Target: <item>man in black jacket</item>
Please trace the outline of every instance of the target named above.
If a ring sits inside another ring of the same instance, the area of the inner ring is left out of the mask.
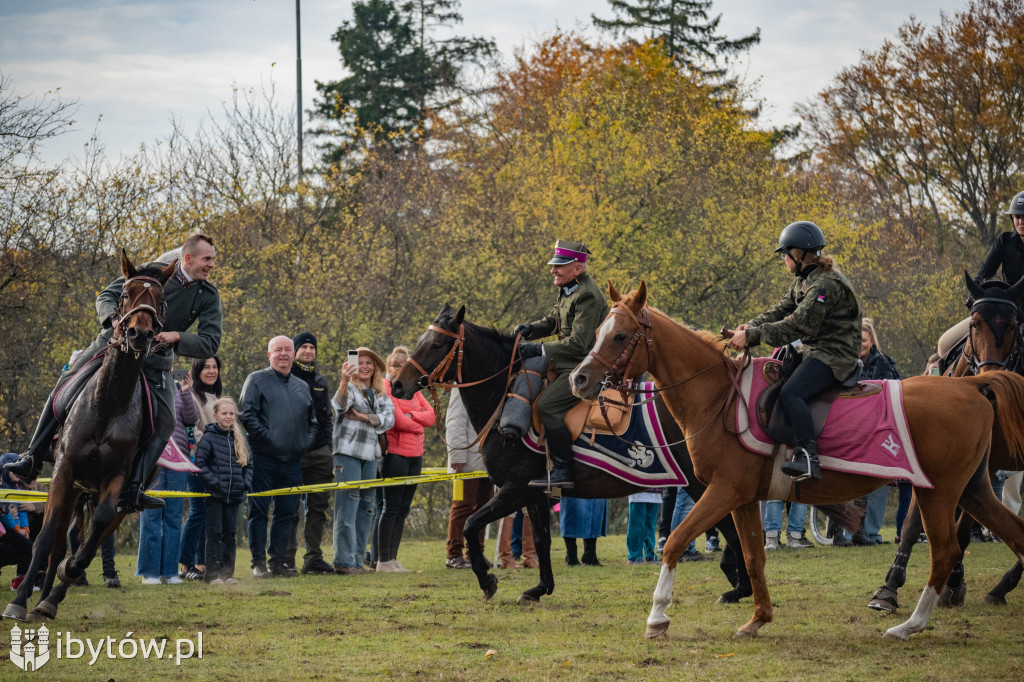
[[[250,373],[243,385],[239,410],[240,419],[246,430],[253,457],[252,493],[300,485],[302,480],[301,456],[309,451],[318,427],[312,399],[307,384],[291,373],[295,355],[292,340],[285,336],[276,336],[268,344],[269,368]],[[298,504],[298,495],[248,498],[248,530],[253,573],[258,579],[273,576],[295,577],[295,569],[287,565],[287,547]],[[269,571],[265,562],[267,551],[267,526],[271,501],[275,511],[270,522]]]
[[[291,373],[305,382],[310,390],[318,427],[311,449],[301,456],[302,485],[333,483],[333,461],[331,444],[332,430],[332,411],[327,379],[314,368],[318,349],[316,335],[304,330],[291,340],[296,353]],[[302,574],[333,574],[333,566],[323,559],[321,544],[331,497],[330,492],[305,494],[304,560]],[[292,566],[297,548],[298,515],[296,515],[288,548],[288,556]]]

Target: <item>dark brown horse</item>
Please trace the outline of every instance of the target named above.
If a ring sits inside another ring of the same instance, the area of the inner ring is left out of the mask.
[[[461,373],[460,391],[473,428],[481,433],[503,399],[510,361],[515,347],[515,338],[465,321],[465,307],[455,312],[446,304],[425,333],[419,338],[405,367],[392,382],[393,396],[407,398],[430,383],[455,383]],[[495,428],[487,432],[482,450],[485,466],[490,478],[501,489],[491,500],[466,521],[465,535],[473,570],[486,597],[490,598],[497,590],[497,578],[489,572],[478,536],[488,524],[525,507],[529,510],[539,562],[540,584],[522,593],[519,601],[535,601],[553,592],[554,584],[550,555],[550,507],[544,489],[528,487],[529,481],[545,475],[545,458],[526,447],[520,438],[507,438]],[[739,542],[732,519],[726,513],[714,520],[727,543],[720,565],[734,587],[720,596],[719,603],[733,603],[751,594],[749,580],[736,548]],[[643,489],[592,467],[576,466],[576,487],[564,494],[582,498],[601,499],[625,496]],[[672,455],[690,482],[685,490],[697,501],[705,488],[696,478],[684,444],[671,447]],[[663,403],[659,400],[658,409],[669,443],[683,439]]]
[[[175,264],[166,267],[137,270],[122,251],[121,268],[125,281],[118,312],[117,329],[106,350],[99,370],[91,377],[73,406],[58,436],[54,452],[54,468],[46,504],[42,528],[34,544],[30,568],[14,599],[6,607],[3,617],[35,622],[54,617],[69,585],[78,581],[93,558],[99,543],[117,528],[124,516],[116,513],[116,503],[140,443],[146,419],[148,394],[140,379],[142,367],[154,337],[162,327],[164,311],[163,286],[173,273]],[[68,529],[84,493],[94,499],[90,533],[74,555],[66,557]],[[45,562],[47,567],[46,577],[39,602],[32,613],[27,613],[27,601],[33,590],[33,577]],[[54,587],[55,577],[62,582]]]
[[[711,333],[691,330],[646,304],[647,290],[643,282],[636,292],[622,297],[610,286],[613,308],[600,329],[592,355],[569,378],[579,397],[594,398],[604,382],[618,382],[626,365],[634,378],[647,370],[664,390],[665,401],[689,441],[689,449],[697,476],[708,485],[704,495],[668,540],[646,632],[648,638],[664,634],[670,622],[664,611],[670,605],[677,562],[686,546],[723,514],[733,512],[755,598],[754,616],[736,634],[751,637],[774,617],[764,573],[765,558],[758,501],[766,498],[773,467],[772,459],[748,452],[737,439],[734,416],[723,420],[720,406],[733,389],[739,363],[724,356],[725,339]],[[904,409],[922,470],[934,485],[933,489],[917,488],[916,493],[931,547],[931,573],[912,618],[886,632],[886,638],[905,640],[925,628],[960,550],[955,538],[954,515],[957,502],[1007,542],[1017,555],[1024,558],[1024,522],[1004,508],[991,490],[986,458],[996,417],[1012,451],[1024,451],[1024,379],[1004,371],[984,376],[952,380],[939,377],[915,377],[903,382]],[[819,482],[803,483],[790,497],[810,504],[831,503],[858,498],[886,483],[883,479],[828,470]],[[624,353],[634,336],[646,336],[651,342],[634,344],[634,348],[655,349]]]
[[[965,271],[964,276],[972,301],[967,336],[958,357],[949,362],[944,376],[957,377],[978,375],[993,371],[1005,370],[1024,375],[1024,349],[1018,324],[1017,300],[1024,291],[1024,279],[1011,286],[999,280],[978,284]],[[891,612],[898,608],[898,591],[905,583],[906,570],[912,551],[922,532],[922,521],[914,498],[900,534],[900,543],[893,563],[886,575],[885,582],[874,594],[868,605],[872,609]],[[997,423],[989,459],[990,476],[999,470],[1021,470],[1024,465],[1008,448]],[[940,600],[941,606],[956,606],[963,604],[966,593],[965,573],[962,557],[954,566]],[[994,605],[1006,604],[1005,595],[1019,583],[1024,568],[1019,560],[985,597],[985,602]],[[969,545],[973,518],[963,514],[957,524],[957,538],[963,554]]]

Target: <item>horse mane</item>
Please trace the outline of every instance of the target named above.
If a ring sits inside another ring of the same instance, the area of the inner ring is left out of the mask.
[[[473,323],[468,320],[463,321],[465,326],[484,339],[504,347],[511,348],[515,336],[506,334],[500,331],[493,325],[486,326]],[[449,314],[447,315],[439,315],[436,322],[446,327],[450,327],[453,319],[454,315]]]
[[[710,346],[717,352],[723,355],[728,345],[728,339],[723,337],[720,333],[695,328],[675,318],[661,310],[648,304],[646,307],[653,312],[666,318],[678,324],[693,333],[702,342]]]
[[[136,276],[142,276],[153,277],[155,278],[162,274],[167,265],[161,265],[157,263],[149,263],[141,266],[136,269]]]

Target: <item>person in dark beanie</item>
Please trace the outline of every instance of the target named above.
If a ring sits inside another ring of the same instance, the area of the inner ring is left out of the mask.
[[[311,449],[301,457],[302,481],[303,485],[333,483],[333,463],[331,443],[332,429],[332,412],[327,379],[314,369],[318,349],[317,339],[313,333],[304,330],[292,339],[296,357],[291,372],[308,385],[312,399],[317,423],[317,429]],[[333,566],[323,559],[321,544],[330,502],[330,492],[308,493],[304,496],[304,511],[305,517],[303,574],[333,574]],[[288,554],[293,566],[297,545],[298,516],[289,541]]]

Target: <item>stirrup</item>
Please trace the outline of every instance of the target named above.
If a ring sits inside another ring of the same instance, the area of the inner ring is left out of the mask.
[[[795,479],[794,482],[801,482],[810,479],[817,481],[821,479],[820,464],[816,472],[809,453],[800,447],[794,454],[794,459],[786,462],[781,466],[781,472]],[[798,461],[798,457],[802,457],[806,465],[805,469]],[[813,475],[817,472],[817,476]]]

